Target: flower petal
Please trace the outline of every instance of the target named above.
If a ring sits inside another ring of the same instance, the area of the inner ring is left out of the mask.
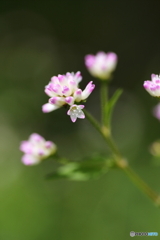
[[[31,154],[32,152],[32,146],[30,142],[26,141],[22,141],[20,145],[20,150],[25,153]]]
[[[74,93],[74,97],[75,101],[79,102],[80,101],[82,100],[82,90],[81,89],[77,89]]]
[[[86,55],[85,58],[85,64],[87,68],[91,68],[93,65],[95,61],[95,59],[94,55],[88,54],[90,55]]]
[[[22,156],[22,162],[26,165],[35,165],[39,163],[40,161],[40,159],[39,158],[34,156],[35,155],[28,154],[26,154]]]
[[[45,113],[47,113],[55,110],[59,108],[61,106],[59,106],[53,104],[47,103],[42,106],[42,111]]]
[[[111,52],[107,53],[107,54],[104,52],[98,52],[95,56],[93,55],[87,55],[85,58],[85,64],[89,72],[95,77],[97,77],[102,80],[106,80],[110,78],[111,74],[115,69],[117,64],[117,56],[115,53]]]
[[[76,118],[79,118],[84,119],[85,117],[85,116],[82,110],[84,107],[84,105],[75,105],[75,104],[71,106],[67,113],[69,116],[70,114],[71,121],[74,122],[78,119]]]
[[[92,85],[92,81],[88,83],[88,84],[82,93],[82,100],[86,99],[92,92],[94,90],[95,86],[93,83]]]
[[[30,135],[29,140],[29,141],[34,142],[41,143],[39,142],[44,142],[45,140],[43,137],[36,133],[34,133]]]
[[[151,77],[152,80],[150,82],[149,80],[145,81],[143,85],[146,90],[147,91],[148,91],[150,95],[157,97],[160,97],[160,76],[158,75],[152,74]]]
[[[160,103],[156,105],[153,110],[153,114],[159,121],[160,119]]]
[[[79,112],[77,116],[78,118],[83,119],[85,118],[85,115],[83,111],[82,110],[80,111]]]
[[[49,101],[50,104],[55,105],[59,107],[60,107],[65,104],[64,98],[62,97],[52,97],[54,98],[50,98]]]
[[[69,104],[70,105],[72,105],[74,102],[74,98],[72,97],[66,97],[65,100],[65,102]]]

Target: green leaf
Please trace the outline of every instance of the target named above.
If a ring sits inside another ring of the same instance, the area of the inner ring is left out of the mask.
[[[89,157],[89,158],[83,161],[79,162],[72,162],[58,168],[57,171],[47,175],[46,178],[49,179],[63,179],[81,181],[86,181],[92,179],[96,179],[102,175],[106,173],[111,166],[110,164],[110,160],[106,159],[106,157],[98,156],[94,155],[93,157]]]
[[[118,89],[106,104],[105,107],[105,125],[109,127],[110,129],[110,124],[113,111],[116,103],[121,95],[123,91],[122,89]]]

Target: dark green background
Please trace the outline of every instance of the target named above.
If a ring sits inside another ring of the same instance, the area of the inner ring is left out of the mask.
[[[115,110],[113,118],[113,134],[120,148],[132,166],[156,191],[160,192],[160,166],[153,166],[148,149],[150,144],[160,136],[160,123],[152,115],[152,108],[157,102],[142,87],[144,80],[150,79],[151,73],[160,74],[160,19],[159,15],[160,1],[156,0],[104,1],[68,1],[8,1],[1,0],[0,5],[0,240],[76,240],[91,240],[130,239],[129,231],[156,231],[160,233],[160,211],[129,181],[125,175],[117,170],[113,170],[98,180],[89,182],[45,181],[43,177],[57,166],[50,160],[35,167],[27,167],[22,165],[20,160],[22,155],[19,151],[19,144],[21,140],[27,139],[32,132],[36,132],[53,141],[57,144],[61,155],[77,160],[92,153],[98,152],[107,153],[106,146],[101,137],[86,120],[79,120],[73,125],[63,108],[49,114],[41,113],[41,107],[48,99],[44,92],[44,87],[49,81],[51,76],[73,71],[81,71],[83,76],[82,89],[92,79],[84,65],[84,56],[90,53],[94,54],[100,50],[107,52],[112,50],[118,54],[119,62],[110,86],[110,96],[118,88],[123,88],[124,92]],[[95,79],[96,88],[86,103],[86,107],[99,119],[99,82]]]

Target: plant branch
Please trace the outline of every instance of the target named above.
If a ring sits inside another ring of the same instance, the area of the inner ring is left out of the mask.
[[[152,200],[156,206],[160,207],[160,195],[159,195],[153,190],[136,174],[129,166],[127,161],[125,160],[124,159],[121,154],[113,140],[110,134],[110,130],[105,127],[101,127],[96,119],[86,110],[84,110],[85,114],[87,118],[90,122],[98,131],[99,132],[106,142],[108,146],[114,157],[115,161],[116,164],[119,169],[123,170],[126,174],[136,186]]]
[[[102,126],[106,125],[105,124],[105,107],[107,103],[107,94],[108,92],[107,85],[106,81],[101,81],[100,89],[101,103],[101,118]]]

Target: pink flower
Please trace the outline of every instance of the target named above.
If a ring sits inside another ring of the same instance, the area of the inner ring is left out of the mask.
[[[20,150],[25,153],[24,154],[22,158],[22,162],[26,165],[34,165],[40,163],[42,160],[55,153],[57,149],[56,145],[52,142],[50,141],[46,141],[43,137],[36,133],[32,133],[34,134],[31,134],[28,141],[22,141],[20,145]]]
[[[160,75],[158,75],[152,74],[151,77],[152,80],[150,82],[149,80],[145,81],[143,85],[146,90],[147,92],[148,90],[149,94],[155,97],[160,97]]]
[[[153,111],[153,115],[159,120],[160,120],[160,103],[154,107]]]
[[[102,52],[98,52],[95,56],[93,55],[86,55],[85,58],[85,64],[87,68],[91,75],[98,78],[102,80],[105,80],[110,78],[112,73],[115,69],[117,64],[117,56],[116,54],[112,52],[106,53]]]
[[[70,115],[71,121],[74,122],[78,119],[76,118],[84,119],[85,117],[85,116],[82,110],[84,107],[84,105],[72,105],[68,111],[67,114]]]
[[[52,77],[50,82],[49,83],[45,88],[45,92],[50,98],[49,97],[49,102],[43,105],[41,110],[45,113],[47,113],[57,109],[66,104],[72,106],[75,102],[79,102],[88,98],[88,97],[91,93],[95,87],[95,85],[91,82],[89,82],[85,89],[83,91],[78,87],[79,83],[82,79],[81,73],[77,72],[76,74],[72,73],[66,73],[66,75],[60,75]]]

